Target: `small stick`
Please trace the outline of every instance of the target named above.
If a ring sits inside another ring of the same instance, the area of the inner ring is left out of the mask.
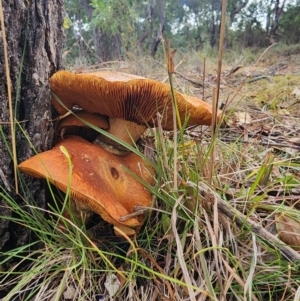
[[[8,182],[6,178],[2,169],[0,167],[0,177],[5,187],[8,192],[11,192],[11,190]]]
[[[217,114],[218,103],[219,99],[219,93],[221,77],[222,61],[223,50],[224,44],[225,30],[226,18],[227,0],[223,0],[222,3],[221,25],[220,34],[219,46],[218,61],[217,79],[216,84],[216,107],[214,107],[215,112],[213,113]]]
[[[215,117],[216,119],[216,114],[213,114],[212,119],[211,133],[212,141],[211,140],[212,145],[210,153],[210,162],[209,167],[210,165],[209,172],[208,181],[210,184],[210,185],[212,184],[213,170],[215,158],[215,149],[214,144],[215,146],[214,139],[216,126],[216,122]],[[216,108],[217,98],[217,90],[214,86],[213,91],[213,108]]]
[[[188,180],[187,184],[193,186],[193,187],[197,185],[199,187],[199,191],[204,191],[205,193],[209,193],[214,196],[214,201],[217,202],[218,210],[229,218],[239,226],[250,231],[254,233],[270,246],[275,246],[288,261],[292,262],[296,262],[296,261],[300,262],[300,254],[277,238],[277,237],[266,230],[260,225],[249,218],[248,218],[243,214],[236,209],[231,207],[229,203],[225,201],[207,185],[203,183],[198,185],[189,181]]]
[[[135,206],[134,208],[135,212],[132,213],[121,217],[120,216],[119,221],[123,221],[122,222],[127,220],[133,217],[139,216],[144,214],[149,211],[149,208],[144,208],[140,206]]]
[[[204,56],[203,63],[203,93],[202,97],[204,101],[205,99],[205,82],[206,66],[206,59]]]

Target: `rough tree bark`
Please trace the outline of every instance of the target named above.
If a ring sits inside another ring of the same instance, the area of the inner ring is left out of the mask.
[[[64,36],[63,31],[63,0],[54,0],[50,1],[40,0],[2,0],[9,64],[9,71],[11,82],[13,105],[16,112],[16,119],[20,123],[38,152],[45,151],[51,147],[53,133],[49,84],[49,77],[56,71],[62,67],[61,55]],[[13,224],[9,220],[1,217],[8,216],[13,214],[6,202],[4,195],[7,193],[21,204],[26,203],[26,195],[24,199],[16,194],[15,187],[12,160],[8,150],[11,146],[11,135],[9,123],[10,118],[9,113],[7,83],[5,75],[4,44],[2,36],[2,28],[0,28],[0,132],[0,250],[16,247],[25,244],[30,236],[30,231],[19,225]],[[45,203],[43,186],[41,182],[27,177],[26,182],[28,189],[27,193],[36,201],[36,205],[43,207]],[[21,130],[17,126],[16,138],[18,162],[25,160],[33,154],[31,147]],[[25,58],[22,64],[22,57]]]

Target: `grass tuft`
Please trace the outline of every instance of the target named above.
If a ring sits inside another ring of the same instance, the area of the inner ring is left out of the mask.
[[[239,70],[228,75],[234,62],[225,58],[221,74],[220,101],[235,98],[226,110],[226,124],[219,128],[214,136],[206,126],[187,128],[184,123],[178,127],[179,133],[164,132],[159,123],[157,128],[148,131],[148,138],[152,143],[152,155],[151,160],[143,154],[139,145],[134,146],[122,145],[151,163],[156,172],[156,186],[148,188],[154,196],[153,204],[143,225],[135,237],[128,237],[123,233],[122,238],[117,238],[113,233],[112,228],[99,218],[87,223],[70,211],[66,219],[62,209],[68,208],[69,196],[60,196],[49,186],[49,205],[47,209],[38,208],[26,184],[26,177],[20,176],[21,195],[24,201],[21,205],[11,198],[5,186],[1,188],[0,196],[13,211],[12,216],[0,216],[10,221],[11,225],[19,224],[33,231],[29,244],[10,250],[3,250],[0,254],[0,289],[2,300],[91,300],[100,299],[109,300],[108,280],[114,278],[117,286],[109,286],[115,292],[114,299],[122,301],[165,300],[298,300],[300,283],[298,243],[300,178],[299,130],[299,96],[295,90],[299,81],[287,61],[286,74],[269,74],[270,69],[263,57],[259,59],[261,65],[242,66]],[[172,75],[174,89],[182,89],[198,96],[202,94],[204,84],[206,98],[211,100],[215,85],[214,62],[206,57],[206,75],[202,76],[201,56],[195,52],[182,58],[178,53],[180,63]],[[166,76],[165,67],[153,59],[136,58],[135,63],[129,63],[132,72],[163,80]],[[102,134],[114,139],[104,131],[94,128]],[[258,74],[249,75],[248,71],[255,69]],[[211,165],[212,148],[214,148],[214,159]],[[70,157],[69,164],[71,173],[72,161]],[[200,62],[196,69],[194,62]],[[266,75],[270,78],[257,78]]]

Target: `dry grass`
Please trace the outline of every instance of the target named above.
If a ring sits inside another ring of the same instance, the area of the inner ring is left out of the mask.
[[[114,274],[120,283],[117,293],[111,300],[125,301],[170,300],[298,300],[300,275],[297,260],[300,256],[295,250],[288,256],[283,242],[277,241],[277,237],[289,245],[298,244],[300,178],[299,127],[299,108],[300,96],[295,88],[299,87],[299,69],[297,76],[294,65],[289,67],[289,60],[294,61],[294,57],[280,56],[287,66],[283,69],[273,71],[274,63],[266,60],[256,68],[255,74],[249,76],[249,65],[242,66],[240,57],[232,61],[225,61],[221,79],[221,101],[227,102],[225,122],[219,130],[217,138],[213,140],[207,127],[186,128],[181,142],[179,134],[176,152],[172,133],[162,132],[159,128],[148,132],[148,138],[152,142],[157,174],[156,185],[152,192],[156,197],[148,218],[136,237],[127,240],[116,238],[108,232],[108,226],[102,221],[87,229],[78,227],[66,221],[65,229],[55,228],[55,223],[41,217],[37,223],[25,224],[30,220],[24,211],[24,224],[38,232],[42,247],[39,251],[29,253],[32,247],[15,250],[10,256],[24,256],[24,251],[29,252],[26,258],[26,268],[14,278],[11,271],[17,271],[19,267],[12,267],[0,281],[0,290],[15,288],[21,300],[110,300],[105,284]],[[210,101],[216,78],[215,61],[207,59],[205,81],[202,76],[203,58],[198,53],[182,54],[177,55],[176,71],[173,77],[175,88],[200,97],[203,93],[203,81],[206,100]],[[134,62],[112,63],[111,68],[128,72],[166,81],[166,72],[160,61],[144,58],[135,58]],[[208,181],[210,169],[209,161],[212,142],[215,148],[212,183]],[[176,162],[178,189],[174,190],[174,162]],[[242,67],[235,72],[230,72],[236,64]],[[18,206],[10,201],[11,208]],[[248,83],[243,82],[248,76]]]

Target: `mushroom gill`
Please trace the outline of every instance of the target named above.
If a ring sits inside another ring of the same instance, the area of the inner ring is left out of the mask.
[[[88,113],[99,113],[108,116],[110,120],[110,128],[108,131],[124,141],[132,143],[137,140],[147,127],[145,126],[157,126],[157,112],[162,116],[162,125],[165,130],[173,130],[172,99],[169,85],[154,80],[119,72],[100,71],[91,73],[81,74],[76,74],[65,71],[59,71],[50,78],[51,89],[57,97],[52,97],[52,104],[59,114],[64,114],[74,106],[78,106]],[[175,91],[175,95],[180,117],[182,123],[187,118],[187,125],[210,125],[212,120],[212,106],[198,98],[182,94],[182,93]],[[115,119],[125,120],[135,124],[135,128],[129,123],[121,123]],[[218,118],[222,111],[218,111]],[[120,131],[120,124],[124,129]],[[137,126],[141,126],[140,128],[136,129]]]

